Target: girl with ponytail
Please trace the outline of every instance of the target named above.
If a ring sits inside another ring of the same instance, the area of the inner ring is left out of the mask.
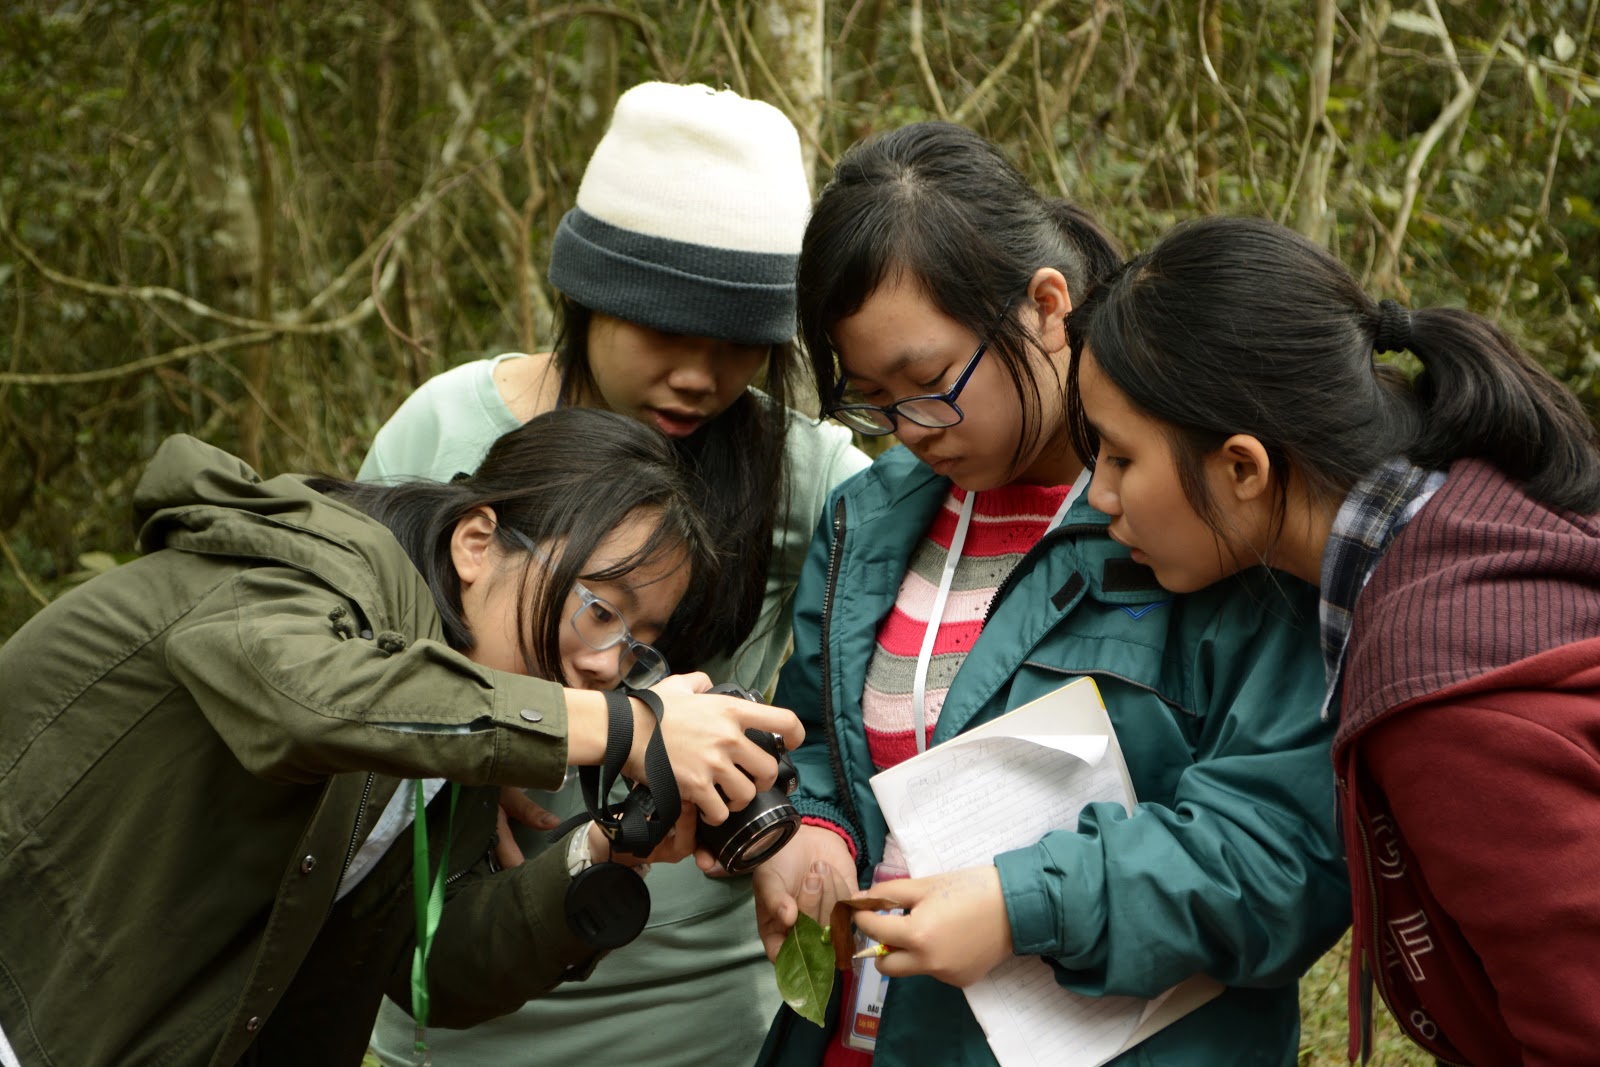
[[[1345,929],[1347,899],[1325,768],[1331,729],[1316,718],[1320,687],[1313,590],[1291,580],[1298,610],[1260,610],[1272,587],[1253,575],[1192,597],[1171,598],[1105,534],[1106,519],[1082,501],[1083,469],[1070,449],[1062,404],[1069,309],[1120,262],[1115,246],[1083,211],[1039,196],[993,144],[961,126],[921,122],[849,149],[815,207],[801,247],[798,281],[801,332],[826,411],[864,435],[896,435],[902,444],[834,492],[796,591],[795,652],[780,674],[776,700],[808,725],[796,802],[808,825],[753,877],[763,940],[774,954],[801,910],[827,923],[834,900],[862,890],[900,902],[905,915],[856,914],[856,925],[892,950],[876,966],[890,982],[873,1055],[876,1064],[992,1064],[993,1054],[961,991],[1014,955],[1043,957],[1062,984],[1080,994],[1152,997],[1201,972],[1227,986],[1216,998],[1112,1062],[1145,1064],[1296,1063],[1299,976]],[[910,879],[869,784],[872,774],[1087,675],[1096,678],[1140,801],[1132,811],[1099,803],[1034,844],[960,871]],[[846,1065],[866,1058],[834,1036],[855,1003],[846,991],[822,1030],[784,1009],[770,1034],[761,1063]]]
[[[1070,414],[1077,453],[1096,468],[1089,501],[1112,517],[1110,531],[1173,592],[1196,590],[1266,563],[1319,586],[1327,718],[1337,721],[1334,757],[1355,913],[1351,976],[1351,1056],[1366,1050],[1373,982],[1409,1036],[1442,1061],[1465,1064],[1591,1062],[1600,1041],[1600,881],[1600,567],[1600,461],[1593,428],[1575,398],[1492,324],[1466,311],[1372,302],[1338,260],[1296,233],[1264,220],[1214,218],[1181,226],[1127,266],[1074,312]],[[1423,368],[1412,382],[1374,356],[1409,351]]]

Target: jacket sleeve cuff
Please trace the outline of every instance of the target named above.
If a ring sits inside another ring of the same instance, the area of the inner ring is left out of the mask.
[[[790,798],[804,821],[827,827],[840,835],[850,849],[860,875],[866,857],[861,845],[847,829],[849,822],[842,811],[833,804],[826,801],[796,795]]]
[[[492,781],[510,783],[532,788],[557,789],[566,774],[568,718],[563,688],[548,681],[495,671],[496,695],[493,712],[497,728]]]
[[[1098,852],[1082,846],[1082,835],[1058,830],[1032,846],[999,854],[995,858],[1016,954],[1047,956],[1074,970],[1091,964],[1087,957],[1094,945],[1094,932],[1101,924],[1105,901],[1089,890],[1102,884]]]

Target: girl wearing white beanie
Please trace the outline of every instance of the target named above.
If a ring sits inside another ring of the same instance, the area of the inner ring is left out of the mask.
[[[560,294],[561,327],[554,351],[535,355],[512,353],[455,367],[422,385],[380,430],[361,470],[362,479],[448,478],[475,467],[494,439],[540,413],[562,406],[598,406],[637,418],[671,438],[704,483],[701,505],[724,552],[725,580],[715,589],[691,589],[674,620],[709,619],[700,627],[675,626],[657,643],[676,671],[697,670],[762,693],[769,690],[790,640],[789,600],[829,490],[869,462],[841,427],[820,424],[786,408],[790,377],[796,372],[794,275],[811,201],[796,131],[784,114],[767,104],[703,87],[645,83],[623,94],[554,239],[549,278]],[[639,940],[609,956],[586,981],[562,986],[507,1017],[463,1033],[433,1032],[437,1061],[489,1065],[588,1061],[601,1046],[609,1063],[690,1064],[751,1062],[778,1003],[774,979],[756,935],[748,877],[711,878],[682,862],[651,873],[652,918]],[[400,1008],[386,1001],[372,1042],[384,1064],[410,1064],[413,1024]],[[557,824],[533,803],[508,796],[512,817],[542,829]],[[562,817],[582,807],[575,784],[545,801]]]

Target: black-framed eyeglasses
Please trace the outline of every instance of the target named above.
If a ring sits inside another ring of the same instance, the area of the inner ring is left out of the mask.
[[[619,656],[619,673],[623,682],[630,687],[637,689],[649,688],[669,675],[670,669],[664,655],[651,645],[638,641],[632,634],[621,611],[579,582],[574,582],[572,592],[580,600],[580,606],[567,621],[580,639],[591,648],[601,651],[620,645],[625,646]],[[548,564],[550,558],[548,553],[530,538],[509,526],[502,526],[511,537]]]
[[[995,333],[1016,302],[1007,300],[975,351],[947,390],[905,398],[881,407],[873,403],[837,403],[845,397],[846,378],[841,373],[834,389],[834,401],[826,413],[865,437],[882,437],[886,434],[893,434],[897,419],[905,418],[931,430],[941,430],[967,418],[955,403],[987,351]]]

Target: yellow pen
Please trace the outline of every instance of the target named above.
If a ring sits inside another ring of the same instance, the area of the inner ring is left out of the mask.
[[[853,955],[852,959],[862,959],[870,957],[875,958],[882,958],[892,951],[891,947],[882,943],[877,943],[859,951]]]

